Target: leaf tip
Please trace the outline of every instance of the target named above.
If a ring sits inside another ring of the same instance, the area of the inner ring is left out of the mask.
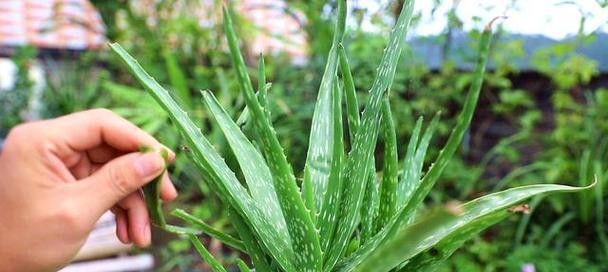
[[[500,19],[504,19],[502,20],[508,19],[508,16],[504,16],[505,15],[501,16],[497,16],[495,17],[485,26],[484,31],[491,31],[493,26],[494,22]]]
[[[594,178],[592,183],[587,186],[583,187],[583,189],[588,189],[592,188],[596,186],[598,182],[598,178],[597,174],[598,173],[594,174]]]

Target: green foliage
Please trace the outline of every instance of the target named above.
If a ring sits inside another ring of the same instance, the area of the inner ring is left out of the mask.
[[[30,71],[31,62],[36,56],[37,52],[36,48],[29,46],[16,48],[14,53],[11,59],[14,63],[16,67],[16,71],[14,75],[14,83],[11,89],[7,90],[0,90],[0,118],[0,138],[4,137],[12,127],[24,121],[24,116],[29,105],[32,92],[33,83],[30,79],[29,71]]]
[[[387,154],[382,163],[393,165],[384,168],[385,178],[381,195],[376,193],[374,153],[382,122],[393,122],[390,116],[390,104],[385,100],[391,87],[407,28],[412,15],[413,1],[405,2],[382,58],[361,116],[352,93],[355,88],[349,78],[348,63],[339,46],[346,3],[340,0],[336,31],[326,67],[313,117],[309,150],[319,150],[317,159],[307,160],[304,173],[304,183],[299,186],[268,115],[269,110],[255,93],[228,12],[224,12],[224,26],[239,85],[250,113],[249,121],[255,134],[248,138],[212,93],[203,91],[204,102],[233,152],[244,180],[244,185],[188,115],[173,98],[118,43],[110,46],[135,77],[161,106],[189,144],[191,161],[206,179],[206,183],[232,211],[231,220],[257,270],[312,271],[389,271],[395,267],[403,271],[430,269],[442,263],[460,246],[486,228],[507,217],[509,208],[533,196],[556,192],[573,192],[588,189],[557,185],[534,185],[515,188],[482,197],[462,205],[443,208],[424,214],[420,214],[422,204],[458,149],[470,123],[480,94],[491,37],[490,25],[480,35],[476,68],[458,88],[470,87],[463,108],[445,145],[424,175],[420,172],[437,118],[431,123],[418,143],[422,121],[418,123],[406,160],[404,178],[395,185],[396,135],[390,124],[386,125],[384,136]],[[350,150],[345,150],[343,144],[341,100],[343,90],[347,92],[350,144]],[[224,270],[193,234],[189,238],[203,258],[216,271]],[[393,197],[404,181],[411,194],[400,206]],[[379,216],[373,207],[378,198],[383,209]],[[359,239],[358,234],[371,230],[367,239]],[[343,78],[337,76],[338,58],[342,72]],[[305,187],[324,183],[315,190]],[[377,228],[366,230],[367,221]],[[306,170],[316,168],[318,174]],[[320,215],[314,210],[321,207]]]
[[[106,81],[109,76],[108,72],[95,66],[99,58],[92,52],[88,52],[69,58],[67,57],[61,60],[45,59],[44,64],[47,68],[53,71],[52,73],[47,73],[46,84],[42,99],[43,107],[41,114],[43,118],[52,118],[63,115],[92,108],[107,106],[111,100],[102,89],[102,82]]]
[[[438,272],[457,271],[487,272],[504,271],[523,271],[524,266],[534,267],[535,271],[603,271],[606,269],[605,264],[595,264],[589,260],[588,256],[589,252],[583,244],[577,243],[572,243],[559,247],[552,246],[547,248],[537,244],[528,244],[515,248],[510,248],[505,236],[500,234],[499,237],[490,238],[490,241],[480,238],[474,239],[474,243],[467,243],[468,245],[455,254],[450,261],[443,264],[437,270]],[[501,224],[503,228],[507,224]]]
[[[604,271],[601,267],[593,266],[585,257],[586,255],[585,248],[579,244],[571,244],[566,248],[559,251],[548,250],[534,245],[528,245],[518,248],[506,258],[505,270],[510,271],[520,271],[523,265],[527,264],[534,265],[537,271],[546,271],[550,272],[567,271]]]

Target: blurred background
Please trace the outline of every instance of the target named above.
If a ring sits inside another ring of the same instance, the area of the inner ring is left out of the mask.
[[[465,200],[508,187],[542,182],[587,185],[597,176],[599,183],[592,192],[532,199],[530,213],[513,216],[467,244],[448,261],[441,271],[608,271],[608,232],[606,228],[605,205],[608,146],[608,57],[608,0],[501,0],[417,1],[413,23],[392,88],[392,105],[400,145],[404,147],[418,115],[429,117],[439,110],[443,113],[434,149],[443,144],[454,122],[469,84],[476,44],[484,25],[495,16],[509,16],[498,25],[478,109],[458,155],[452,161],[426,203],[434,206],[454,199]],[[210,89],[235,118],[243,104],[225,44],[221,22],[221,3],[228,3],[238,14],[237,25],[249,65],[254,68],[259,54],[264,53],[268,80],[273,83],[269,96],[273,122],[294,169],[303,169],[313,107],[329,47],[337,5],[335,0],[34,0],[0,0],[0,141],[15,124],[43,118],[50,118],[94,107],[108,107],[152,134],[168,146],[178,150],[182,141],[163,111],[127,73],[105,44],[110,41],[121,43],[183,105],[220,151],[228,151],[222,135],[211,126],[197,90]],[[64,271],[174,271],[207,270],[187,241],[164,233],[154,233],[154,246],[144,251],[117,243],[111,213],[103,217],[74,264]],[[361,102],[370,86],[390,29],[404,0],[353,0],[349,2],[349,16],[345,42]],[[186,208],[215,227],[230,231],[225,208],[208,188],[191,181],[204,179],[181,154],[171,172],[182,195],[165,209]],[[218,241],[207,239],[208,248],[227,266],[233,264],[238,254],[223,247]],[[232,154],[224,152],[230,165]],[[439,150],[431,150],[430,161]]]

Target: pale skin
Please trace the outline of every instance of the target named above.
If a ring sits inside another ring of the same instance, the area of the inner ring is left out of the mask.
[[[107,110],[98,109],[76,113],[59,118],[22,124],[10,131],[0,156],[0,266],[2,271],[54,271],[66,265],[75,255],[102,214],[110,209],[116,216],[116,233],[120,241],[147,248],[151,242],[150,221],[140,188],[162,173],[164,168],[164,161],[158,152],[139,153],[138,149],[142,144],[159,150],[164,147],[152,137],[132,124]],[[164,174],[160,198],[164,201],[170,201],[177,197],[177,193],[168,176]],[[175,155],[170,152],[170,162]]]

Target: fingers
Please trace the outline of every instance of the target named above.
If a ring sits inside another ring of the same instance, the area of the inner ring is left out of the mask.
[[[159,146],[159,143],[152,137],[131,123],[108,110],[102,109],[96,109],[76,113],[68,115],[49,121],[55,123],[52,125],[64,133],[69,131],[70,136],[65,138],[69,143],[70,146],[78,151],[85,151],[103,144],[106,144],[119,150],[128,151],[135,151],[142,145]]]
[[[126,212],[127,222],[127,227],[128,239],[138,246],[143,247],[149,246],[151,241],[151,233],[148,212],[146,208],[144,200],[140,192],[138,191],[132,193],[123,199],[117,205]],[[117,228],[119,227],[117,222]],[[119,230],[123,232],[125,230]]]
[[[89,177],[82,179],[79,186],[83,188],[85,197],[97,199],[95,203],[98,212],[102,213],[107,210],[122,199],[133,193],[159,175],[164,170],[165,164],[163,159],[157,152],[141,153],[136,152],[121,156],[107,163],[101,168]]]
[[[106,144],[103,144],[96,147],[90,149],[86,151],[87,156],[89,160],[93,163],[99,164],[103,164],[125,153],[120,151]]]
[[[90,175],[92,168],[92,164],[88,157],[86,155],[82,155],[76,164],[70,167],[69,169],[75,179],[79,180],[86,177]]]
[[[178,193],[176,189],[169,176],[169,172],[164,172],[163,175],[161,186],[160,197],[163,201],[168,202],[173,201],[178,195]],[[90,173],[94,173],[98,171],[99,169],[103,167],[103,165],[99,164],[94,164],[92,165],[91,166]]]
[[[104,144],[97,147],[91,149],[85,152],[78,153],[78,156],[72,156],[79,159],[72,165],[66,165],[70,170],[74,177],[79,180],[87,177],[96,171],[100,166],[122,154],[121,152],[107,145]]]
[[[116,226],[116,235],[121,242],[126,244],[134,242],[139,246],[147,246],[146,241],[150,241],[149,234],[149,216],[146,208],[144,199],[142,199],[139,191],[137,191],[132,193],[116,205],[110,210],[115,214]],[[166,172],[163,175],[161,193],[161,198],[165,201],[171,201],[177,197],[177,193]],[[141,212],[142,207],[146,210]],[[139,234],[139,238],[130,238],[138,236]],[[145,244],[138,244],[138,242],[142,242]],[[141,226],[145,226],[142,231]],[[145,211],[145,218],[143,216]]]
[[[161,186],[160,197],[163,201],[170,201],[174,200],[177,196],[178,194],[176,189],[172,183],[167,172],[166,171],[163,175]]]
[[[169,157],[173,159],[175,154],[162,145],[151,136],[125,119],[106,109],[96,109],[76,113],[68,115],[55,119],[40,122],[37,124],[49,128],[53,128],[50,136],[61,142],[61,146],[64,144],[70,148],[72,152],[82,152],[94,149],[100,146],[107,146],[123,152],[132,152],[136,151],[143,145],[151,146],[155,149],[166,148],[169,152]],[[104,151],[99,154],[101,160],[109,155]]]
[[[119,207],[113,207],[112,210],[115,216],[116,226],[116,234],[118,238],[122,243],[127,244],[131,243],[131,240],[128,233],[128,224],[126,211]]]

